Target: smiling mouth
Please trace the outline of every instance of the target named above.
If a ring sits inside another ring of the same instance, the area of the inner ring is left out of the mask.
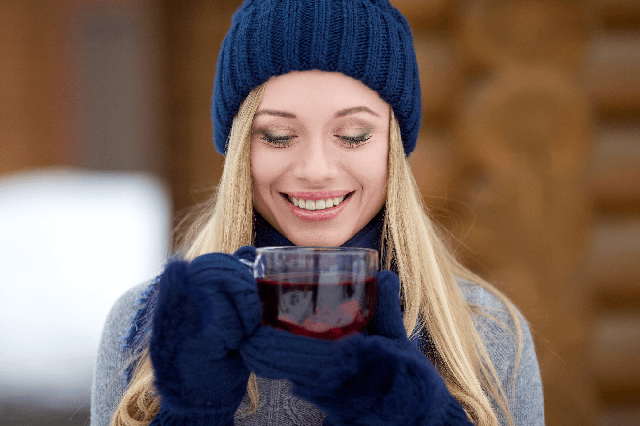
[[[333,198],[329,198],[318,200],[313,200],[299,199],[291,196],[287,194],[283,194],[288,201],[288,202],[301,209],[309,211],[317,211],[324,210],[336,207],[351,196],[354,192],[351,192],[340,197]]]

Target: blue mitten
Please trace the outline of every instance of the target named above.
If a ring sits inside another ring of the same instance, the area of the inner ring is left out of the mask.
[[[250,371],[244,364],[238,352],[241,342],[259,326],[261,319],[261,305],[255,280],[249,269],[239,261],[239,256],[252,261],[255,256],[255,248],[243,246],[234,256],[218,253],[213,253],[199,256],[190,263],[183,261],[174,261],[168,264],[158,282],[158,298],[154,313],[150,346],[150,354],[156,379],[155,384],[161,397],[161,408],[151,425],[173,426],[182,425],[194,426],[233,425],[233,416],[245,394]]]
[[[377,276],[378,292],[376,311],[366,336],[359,334],[345,337],[337,341],[328,341],[295,335],[263,325],[241,345],[240,352],[246,365],[258,374],[266,377],[289,380],[294,384],[293,393],[317,406],[326,414],[326,425],[422,425],[471,425],[462,407],[449,392],[444,381],[431,363],[407,337],[399,305],[399,281],[397,276],[389,271],[383,271]]]

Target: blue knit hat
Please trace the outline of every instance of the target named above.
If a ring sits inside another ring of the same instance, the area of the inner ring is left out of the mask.
[[[292,71],[317,70],[342,73],[360,81],[379,94],[392,108],[399,122],[406,156],[413,151],[419,130],[421,114],[421,96],[418,71],[410,28],[404,17],[386,0],[247,0],[233,16],[231,27],[223,42],[219,56],[214,90],[212,111],[215,145],[218,152],[225,153],[233,118],[242,102],[252,89],[265,82],[271,77],[286,74]]]

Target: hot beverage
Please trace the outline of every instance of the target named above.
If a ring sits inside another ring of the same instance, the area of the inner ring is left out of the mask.
[[[376,296],[376,284],[374,276],[353,281],[353,275],[348,273],[316,274],[307,274],[291,273],[257,279],[260,297],[263,303],[263,323],[274,327],[292,332],[296,334],[325,339],[337,339],[349,333],[363,332],[374,312]]]
[[[345,335],[364,331],[374,313],[376,301],[377,286],[375,278],[378,271],[378,252],[373,249],[333,247],[263,247],[257,249],[257,256],[253,262],[241,259],[251,269],[258,284],[259,294],[263,307],[262,323],[271,326],[297,334],[322,339],[337,339]]]

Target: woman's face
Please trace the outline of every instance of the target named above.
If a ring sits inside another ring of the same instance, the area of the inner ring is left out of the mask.
[[[262,100],[253,121],[251,141],[251,169],[253,180],[254,207],[271,225],[296,245],[313,246],[340,246],[367,224],[381,209],[385,201],[387,173],[390,107],[372,90],[359,81],[339,73],[316,71],[292,72],[272,79],[267,82]]]

